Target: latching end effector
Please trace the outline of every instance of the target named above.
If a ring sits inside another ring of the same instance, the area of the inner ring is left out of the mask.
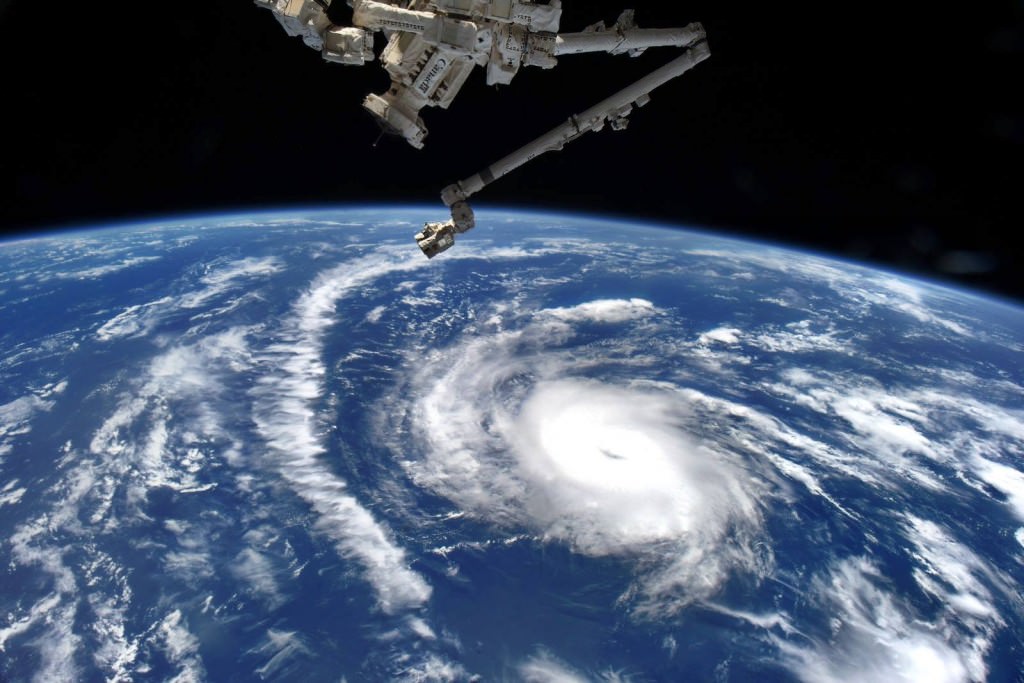
[[[432,258],[453,246],[455,242],[455,234],[465,233],[476,225],[473,211],[466,201],[461,200],[451,204],[451,219],[443,222],[427,222],[422,230],[414,236],[418,245],[427,257]]]

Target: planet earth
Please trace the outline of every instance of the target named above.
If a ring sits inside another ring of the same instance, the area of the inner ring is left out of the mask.
[[[6,241],[0,249],[0,677],[9,681],[844,681],[1024,681],[1024,309],[992,298],[821,256],[699,232],[585,217],[487,211],[451,251],[427,261],[410,238],[433,209],[369,207],[183,218]]]

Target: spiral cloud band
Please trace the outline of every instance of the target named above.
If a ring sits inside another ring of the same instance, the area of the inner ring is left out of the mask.
[[[500,323],[512,330],[485,329],[444,354],[454,362],[420,364],[409,389],[381,414],[406,414],[413,432],[424,436],[422,457],[403,460],[413,479],[476,517],[494,523],[528,527],[540,538],[563,543],[587,556],[632,558],[641,577],[637,592],[650,602],[670,596],[684,603],[713,593],[734,569],[754,570],[765,560],[754,549],[761,521],[758,499],[761,484],[735,454],[703,443],[690,432],[697,419],[685,394],[650,380],[654,370],[642,353],[628,354],[656,324],[657,310],[649,301],[634,299],[589,301],[570,308],[545,309],[517,320],[506,312]],[[587,326],[614,326],[620,355],[583,341]]]
[[[564,380],[538,385],[524,403],[510,438],[519,472],[531,483],[531,493],[527,508],[529,515],[545,527],[547,534],[567,541],[586,554],[597,555],[641,549],[652,542],[680,539],[725,522],[732,516],[732,509],[715,509],[738,503],[733,494],[744,495],[741,490],[729,491],[737,475],[726,462],[692,443],[681,428],[678,397],[580,380]]]

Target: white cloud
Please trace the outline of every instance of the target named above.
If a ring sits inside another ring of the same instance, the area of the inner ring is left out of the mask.
[[[704,535],[713,543],[734,523],[757,523],[751,499],[738,483],[739,474],[722,455],[700,447],[678,428],[680,409],[671,395],[626,389],[587,381],[565,380],[535,385],[506,436],[513,448],[519,471],[528,484],[526,510],[547,536],[564,540],[582,553],[600,555],[634,551],[661,541],[686,538],[689,545]]]
[[[973,466],[977,476],[1004,494],[1007,498],[1007,502],[1019,520],[1024,521],[1024,473],[1006,465],[988,460],[981,457],[976,457]]]
[[[8,641],[25,633],[35,624],[55,611],[61,603],[61,595],[53,593],[36,602],[19,618],[15,618],[14,612],[7,615],[7,625],[0,628],[0,653],[5,652]]]
[[[908,682],[963,683],[984,680],[984,671],[974,670],[971,643],[950,642],[950,634],[923,620],[906,605],[882,588],[883,581],[879,570],[866,558],[853,558],[837,563],[828,575],[813,582],[811,597],[822,610],[833,615],[830,634],[806,634],[791,638],[771,636],[793,674],[806,683]]]
[[[283,269],[283,264],[276,256],[259,258],[255,257],[250,257],[228,262],[223,265],[208,267],[207,271],[201,279],[202,282],[215,288],[219,288],[234,280],[246,278],[265,277],[278,273]]]
[[[286,601],[276,578],[277,572],[271,560],[265,555],[250,547],[242,550],[235,558],[230,567],[231,573],[249,587],[252,594],[265,601],[272,610]]]
[[[162,650],[168,661],[177,671],[171,680],[177,683],[198,683],[206,679],[205,667],[199,653],[199,639],[189,631],[187,623],[180,610],[176,609],[168,613],[155,629],[152,640]]]
[[[190,347],[170,347],[128,381],[115,408],[94,433],[87,452],[78,451],[66,444],[58,466],[59,478],[39,495],[47,503],[39,517],[19,524],[10,538],[13,566],[32,567],[53,582],[53,593],[40,603],[48,612],[38,617],[34,609],[14,615],[3,633],[3,640],[31,632],[31,646],[40,648],[43,663],[37,674],[44,680],[74,680],[81,677],[72,668],[86,647],[98,671],[112,680],[130,680],[146,634],[130,633],[127,607],[134,602],[124,568],[101,550],[108,535],[123,533],[122,515],[135,524],[149,522],[142,507],[150,489],[168,486],[182,493],[204,491],[203,471],[210,444],[222,441],[227,435],[211,402],[218,393],[225,366],[245,361],[244,335],[235,329],[207,338]],[[176,533],[180,547],[165,552],[162,558],[167,575],[193,582],[214,576],[209,547],[198,541],[205,531],[170,522],[166,529]],[[189,642],[182,624],[172,619],[150,633],[156,644],[180,660],[180,680],[200,680],[203,676],[200,660],[186,652]],[[66,385],[60,382],[42,389],[47,396],[58,396]],[[5,497],[21,498],[22,493],[12,486],[2,492]],[[156,540],[146,542],[159,553],[163,549]],[[80,608],[87,603],[88,621]],[[73,556],[66,553],[69,547],[77,549]]]
[[[729,345],[734,345],[739,343],[740,337],[742,331],[736,328],[726,327],[719,327],[701,334],[697,342],[705,345],[715,343]]]
[[[119,338],[127,338],[137,336],[145,336],[161,322],[164,312],[164,308],[170,307],[175,300],[171,297],[164,297],[147,303],[130,306],[106,322],[97,329],[96,335],[99,340],[104,342]]]
[[[841,445],[837,456],[819,460],[820,464],[832,470],[842,467],[842,473],[872,484],[900,488],[908,482],[935,491],[947,490],[948,482],[935,474],[934,465],[957,466],[962,460],[955,422],[950,422],[949,406],[965,417],[966,398],[954,407],[933,391],[918,388],[884,387],[868,376],[845,373],[811,373],[798,368],[781,372],[782,382],[770,385],[770,391],[787,399],[794,405],[814,411],[836,426],[831,432]],[[933,438],[936,431],[944,435],[940,441]],[[932,415],[942,415],[940,422]]]
[[[839,333],[834,326],[830,326],[824,331],[817,331],[812,320],[805,320],[788,324],[781,330],[772,330],[760,332],[749,339],[748,343],[770,353],[800,353],[816,351],[847,352],[851,350],[847,343],[839,338]]]
[[[262,679],[282,679],[289,676],[293,664],[298,659],[312,656],[312,651],[307,647],[301,634],[295,631],[286,631],[272,628],[267,631],[265,640],[261,645],[250,651],[254,655],[269,656],[266,662],[254,671]]]
[[[437,358],[418,358],[409,384],[383,408],[383,437],[396,428],[389,423],[405,414],[411,422],[401,428],[424,439],[424,457],[401,460],[415,483],[453,501],[459,509],[496,524],[520,528],[592,556],[616,555],[630,558],[640,575],[629,599],[637,612],[652,615],[677,611],[689,602],[715,593],[734,571],[764,572],[771,559],[753,550],[761,524],[762,479],[751,474],[737,452],[698,443],[688,431],[699,419],[690,415],[689,399],[674,388],[638,383],[576,379],[581,370],[591,374],[608,361],[608,344],[592,350],[573,344],[577,315],[527,315],[507,320],[512,330],[477,336],[468,334],[456,348],[437,350]],[[617,351],[615,357],[640,369],[658,361]],[[621,332],[620,348],[630,346],[631,335],[644,336],[642,323]],[[408,445],[395,445],[405,454]]]
[[[375,323],[379,322],[384,313],[387,311],[387,306],[380,305],[374,308],[366,314],[366,320],[371,323]]]
[[[433,629],[422,619],[418,617],[410,617],[407,621],[410,630],[420,638],[424,640],[436,640],[437,636]]]
[[[168,574],[176,577],[186,582],[193,582],[214,577],[216,573],[213,564],[209,548],[202,548],[168,551],[163,557],[163,568]]]
[[[546,651],[542,651],[519,665],[518,672],[522,680],[528,683],[587,683],[588,679]]]
[[[253,362],[246,338],[253,328],[237,327],[204,337],[192,345],[172,346],[150,360],[137,382],[131,382],[115,409],[93,434],[88,451],[100,457],[105,474],[93,497],[105,501],[96,503],[91,519],[97,523],[110,513],[111,502],[118,491],[126,491],[129,513],[138,512],[136,506],[145,499],[147,491],[160,487],[167,487],[182,493],[197,493],[215,486],[209,479],[208,467],[214,457],[231,458],[231,449],[220,447],[226,443],[236,441],[226,426],[219,402],[224,394],[223,379],[231,373],[247,371]]]
[[[80,513],[83,504],[95,491],[98,474],[95,463],[75,459],[76,466],[46,492],[44,499],[54,503],[38,517],[20,524],[10,538],[12,566],[34,567],[38,575],[52,581],[52,591],[6,629],[0,630],[0,651],[6,638],[31,632],[33,638],[27,643],[38,651],[42,662],[35,675],[37,681],[77,680],[81,678],[76,665],[84,647],[88,646],[88,654],[110,680],[130,680],[130,669],[138,652],[138,639],[127,634],[125,613],[133,599],[124,569],[98,548],[94,535],[95,528],[83,523]],[[68,539],[81,538],[88,531],[90,543],[77,544]],[[90,619],[84,622],[82,606],[87,603]],[[75,547],[74,560],[68,557],[68,547]]]
[[[659,311],[651,301],[639,298],[629,299],[602,299],[582,303],[572,307],[564,307],[545,309],[538,314],[570,322],[621,323],[650,317]]]
[[[318,276],[312,285],[297,301],[280,334],[280,341],[269,348],[261,360],[268,371],[254,390],[255,401],[254,416],[258,432],[266,443],[284,479],[313,509],[319,517],[317,528],[331,538],[342,555],[357,561],[374,590],[381,609],[390,613],[418,607],[429,599],[432,590],[423,577],[409,568],[404,550],[394,542],[389,531],[347,491],[347,484],[320,458],[325,450],[316,426],[316,410],[312,402],[321,395],[325,369],[320,358],[323,333],[338,321],[334,311],[338,301],[349,293],[384,275],[423,267],[422,259],[386,254],[381,256],[366,258],[355,264],[347,263]]]
[[[460,665],[433,653],[419,656],[417,661],[412,664],[407,664],[401,668],[395,677],[396,680],[412,683],[452,683],[469,678],[464,668]]]
[[[79,680],[80,676],[75,660],[75,655],[82,641],[75,631],[77,608],[73,601],[66,601],[50,611],[45,616],[46,629],[34,639],[33,642],[41,661],[32,679],[37,683],[51,683],[55,681],[72,681]]]
[[[0,463],[5,454],[13,450],[16,438],[30,433],[32,428],[31,421],[38,413],[51,410],[56,403],[34,394],[30,394],[19,398],[0,406]],[[43,395],[47,396],[55,392],[44,390]]]
[[[928,438],[921,433],[912,422],[902,416],[894,415],[892,408],[882,404],[879,396],[864,393],[835,397],[831,402],[832,410],[840,417],[847,421],[854,430],[864,438],[866,448],[884,457],[897,458],[907,453],[917,453],[935,457],[935,453]]]
[[[607,683],[621,683],[632,679],[619,671],[611,669],[598,672],[589,671],[585,674],[560,659],[546,649],[541,648],[534,654],[519,664],[517,668],[518,678],[526,683],[587,683],[591,681],[597,681]]]
[[[129,306],[99,327],[96,332],[97,339],[106,342],[121,338],[145,337],[156,329],[168,318],[179,312],[208,307],[214,300],[235,289],[253,278],[265,278],[280,271],[284,267],[276,257],[261,258],[247,258],[222,264],[207,265],[207,271],[200,279],[201,287],[172,297],[166,296],[146,303]],[[242,300],[252,300],[247,293],[246,297],[230,302],[219,310],[225,313],[234,310]],[[205,310],[199,316],[209,318],[211,311]]]
[[[80,270],[56,273],[56,277],[62,279],[92,279],[97,278],[142,264],[159,260],[163,257],[157,256],[148,256],[146,257],[132,257],[123,259],[119,261]]]
[[[17,487],[19,479],[12,479],[5,484],[0,490],[0,507],[7,505],[17,505],[28,490],[24,487]],[[3,451],[0,451],[1,456]]]
[[[906,280],[890,276],[874,276],[872,281],[862,288],[856,288],[845,293],[860,297],[868,303],[887,307],[905,314],[922,323],[937,326],[961,336],[970,337],[975,335],[963,324],[940,315],[926,303],[925,290]]]
[[[793,625],[789,616],[782,612],[756,613],[732,608],[709,602],[705,602],[702,607],[747,623],[762,629],[779,629],[787,635],[800,633]]]
[[[969,323],[952,319],[946,315],[941,315],[932,304],[942,298],[935,289],[916,284],[910,280],[849,264],[842,264],[808,254],[801,254],[795,259],[792,251],[760,248],[756,251],[703,249],[686,252],[692,255],[710,258],[744,272],[752,266],[784,274],[788,283],[807,281],[829,287],[840,297],[845,308],[857,310],[865,316],[874,306],[899,313],[935,330],[950,332],[959,336],[973,337],[976,333],[970,329]]]
[[[127,573],[109,555],[96,551],[93,559],[85,569],[86,584],[92,588],[99,588],[88,593],[87,598],[93,618],[88,627],[98,642],[91,654],[96,665],[107,674],[108,680],[119,682],[132,680],[132,669],[140,650],[140,637],[129,635],[126,615],[133,602],[134,596],[127,578]]]
[[[937,524],[911,515],[906,515],[907,536],[914,546],[914,558],[917,562],[913,576],[921,589],[935,598],[943,607],[945,614],[941,616],[935,628],[948,642],[954,645],[972,680],[984,680],[987,675],[986,657],[991,649],[996,633],[1006,624],[1000,614],[1001,606],[1019,599],[1012,588],[980,557],[965,545],[954,539],[948,531]],[[993,586],[1000,594],[997,600],[988,585]]]
[[[59,514],[36,519],[18,526],[10,539],[12,566],[35,566],[42,576],[52,580],[52,592],[41,598],[26,610],[18,609],[7,615],[8,623],[0,628],[0,652],[4,651],[8,641],[31,633],[31,645],[40,661],[32,680],[42,683],[76,680],[80,677],[74,656],[82,643],[76,629],[78,586],[74,574],[64,561],[63,550],[47,544],[50,520],[59,519]]]

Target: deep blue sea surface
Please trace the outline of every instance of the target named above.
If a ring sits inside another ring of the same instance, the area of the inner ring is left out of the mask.
[[[416,209],[381,207],[181,219],[0,243],[0,678],[7,680],[807,681],[1024,681],[1024,313],[1020,307],[858,265],[708,234],[577,217],[491,211],[450,251],[428,262],[410,239],[424,216]]]

